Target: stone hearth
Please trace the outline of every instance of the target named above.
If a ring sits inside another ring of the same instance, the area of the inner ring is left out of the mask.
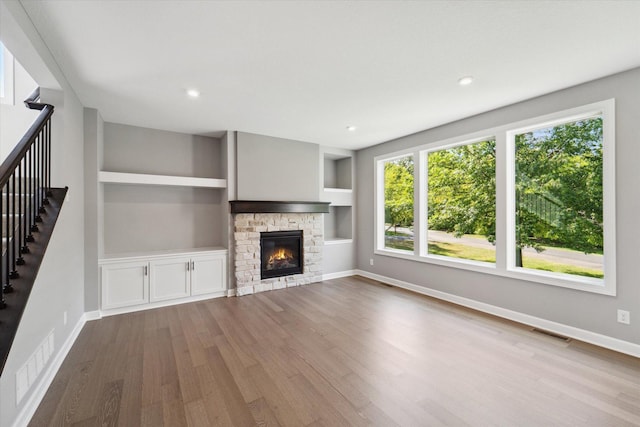
[[[240,213],[234,215],[234,257],[233,264],[235,271],[236,292],[238,296],[271,290],[303,285],[321,281],[322,277],[323,221],[321,213]],[[303,250],[304,266],[303,273],[282,277],[266,279],[261,279],[260,264],[260,233],[274,231],[290,231],[293,230],[303,230]]]

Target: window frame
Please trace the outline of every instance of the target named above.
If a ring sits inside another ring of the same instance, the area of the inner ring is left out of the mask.
[[[374,157],[374,165],[376,175],[374,201],[374,254],[388,256],[511,278],[531,282],[614,296],[616,291],[615,160],[615,99],[601,101],[519,121],[456,137],[431,142],[418,146]],[[603,279],[515,267],[515,136],[526,131],[548,127],[592,117],[599,115],[603,118],[603,201],[604,275]],[[428,153],[482,141],[494,138],[496,147],[496,263],[491,263],[427,254],[427,215],[428,184],[427,161]],[[414,253],[384,248],[384,162],[410,155],[414,155]]]
[[[412,256],[420,246],[416,240],[416,236],[415,229],[417,217],[416,211],[416,194],[417,186],[415,178],[415,169],[417,164],[418,154],[413,149],[395,152],[391,155],[386,156],[378,162],[376,162],[376,190],[374,196],[374,223],[378,224],[380,220],[384,231],[385,212],[384,205],[385,198],[384,194],[385,184],[385,176],[384,171],[386,162],[392,161],[411,156],[413,157],[414,165],[414,247],[413,254],[409,251],[385,247],[385,233],[375,233],[375,245],[386,252],[398,255],[405,255]],[[376,230],[379,228],[376,225]]]

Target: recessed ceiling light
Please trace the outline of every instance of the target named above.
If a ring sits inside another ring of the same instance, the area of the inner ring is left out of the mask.
[[[458,80],[458,84],[462,86],[466,86],[471,84],[474,80],[474,77],[472,76],[464,76]]]
[[[351,126],[347,126],[346,129],[347,130],[351,132],[355,131],[357,128],[356,126],[350,125]]]
[[[200,92],[198,90],[194,89],[188,89],[186,92],[189,97],[196,98],[200,96]]]

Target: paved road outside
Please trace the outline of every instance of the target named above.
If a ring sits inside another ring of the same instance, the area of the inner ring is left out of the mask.
[[[531,259],[543,259],[547,261],[563,264],[595,269],[602,269],[603,265],[603,255],[595,254],[585,254],[580,252],[569,250],[552,248],[548,248],[543,251],[538,253],[532,248],[523,248],[523,257]],[[494,249],[494,246],[484,238],[469,236],[456,237],[451,233],[440,231],[428,230],[428,240],[431,242],[437,242],[461,244],[474,247],[490,249]],[[411,229],[398,227],[397,232],[413,235]]]

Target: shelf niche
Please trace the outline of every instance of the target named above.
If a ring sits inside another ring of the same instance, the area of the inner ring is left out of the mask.
[[[329,206],[329,213],[324,215],[324,237],[325,243],[352,241],[352,206]]]
[[[228,208],[226,189],[226,139],[179,133],[106,122],[104,126],[104,141],[102,147],[102,158],[99,162],[100,204],[103,228],[99,253],[103,257],[126,253],[151,253],[157,251],[227,246]]]
[[[352,158],[353,157],[329,153],[324,153],[324,188],[327,189],[352,190]]]

